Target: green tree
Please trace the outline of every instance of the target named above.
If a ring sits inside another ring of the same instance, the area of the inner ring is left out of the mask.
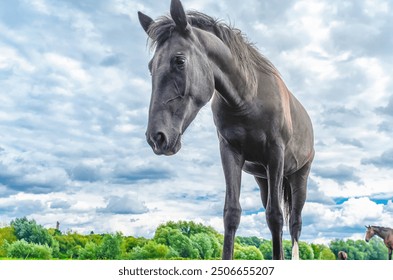
[[[264,259],[267,260],[272,260],[272,255],[273,257],[272,250],[272,244],[270,240],[268,240],[264,239],[263,241],[262,239],[261,246],[260,244],[259,249],[263,255]]]
[[[157,259],[163,259],[167,258],[167,257],[170,252],[170,250],[168,246],[161,244],[156,243],[156,242],[152,240],[150,241],[149,241],[142,247],[137,246],[132,249],[129,255],[129,258],[135,260]]]
[[[161,228],[166,228],[177,229],[184,235],[188,237],[190,237],[198,233],[206,233],[211,234],[217,237],[221,236],[216,230],[209,226],[204,226],[203,224],[190,221],[180,221],[176,222],[170,221],[166,223],[159,226],[156,231],[160,231]]]
[[[54,236],[54,239],[58,242],[59,246],[59,257],[63,259],[75,259],[79,258],[79,254],[82,248],[84,248],[86,244],[89,240],[90,236],[84,236],[80,234],[73,232],[69,232],[66,234],[60,235],[58,236]]]
[[[62,235],[61,231],[57,229],[53,228],[50,228],[47,230],[50,235],[53,236]]]
[[[215,236],[208,233],[198,233],[196,234],[191,236],[191,238],[190,238],[193,243],[193,247],[197,249],[199,254],[200,259],[216,259],[220,257],[221,253],[221,246],[219,242]]]
[[[303,260],[313,260],[314,258],[314,252],[312,248],[308,243],[300,241],[299,244],[299,258]]]
[[[314,259],[317,260],[335,260],[336,258],[334,254],[330,249],[328,246],[321,244],[311,244],[314,254]]]
[[[155,235],[153,240],[160,244],[166,245],[175,251],[179,257],[193,259],[199,258],[199,253],[197,249],[193,247],[193,243],[187,235],[188,233],[183,234],[179,228],[165,227],[160,226],[156,231]]]
[[[344,251],[347,253],[349,261],[350,260],[362,260],[367,259],[367,247],[365,242],[360,240],[356,241],[349,239],[345,241],[336,239],[336,240],[331,241],[329,246],[331,250],[337,258],[338,252],[340,251]]]
[[[30,243],[41,244],[43,245],[46,244],[49,246],[51,246],[53,242],[53,238],[43,226],[37,224],[35,220],[29,220],[25,217],[21,218],[18,218],[12,221],[11,225],[14,229],[15,234],[18,240],[24,240]]]
[[[238,244],[235,244],[234,255],[234,259],[241,260],[263,260],[263,256],[260,250],[259,250],[254,246],[253,245],[249,246],[244,246],[244,247]]]
[[[339,250],[340,251],[344,251],[348,254],[348,258],[351,259],[353,259],[353,256],[351,255],[350,257],[350,254],[352,254],[350,251],[348,251],[349,247],[347,243],[343,240],[335,239],[336,240],[332,240],[329,244],[329,247],[331,251],[332,251],[336,258],[337,258]]]
[[[324,247],[320,252],[318,259],[321,260],[336,260],[336,256],[334,254],[328,247]]]
[[[305,242],[299,242],[299,258],[302,259],[306,260],[310,260],[314,259],[314,254],[313,250],[311,246]],[[268,259],[271,260],[273,256],[272,251],[272,244],[270,240],[262,240],[260,247],[259,245],[259,250],[263,253],[264,259]],[[288,260],[292,259],[292,242],[289,240],[283,240],[282,244],[283,246],[284,255],[284,259]]]
[[[122,250],[124,254],[126,254],[132,251],[132,249],[139,246],[139,247],[143,247],[149,240],[145,238],[141,237],[137,238],[132,236],[125,236],[127,237],[123,237]]]
[[[7,251],[5,247],[11,243],[17,240],[17,238],[15,234],[14,229],[14,228],[9,226],[7,227],[0,228],[0,257],[6,257],[7,255]]]
[[[99,252],[99,248],[97,244],[93,242],[90,241],[86,243],[85,247],[80,249],[79,251],[78,258],[82,260],[97,260],[98,258]]]
[[[293,259],[292,258],[292,242],[289,240],[283,240],[282,245],[283,243],[284,259],[289,260]],[[299,250],[300,251],[300,247]],[[298,253],[300,254],[300,252]]]
[[[169,236],[168,239],[169,246],[173,248],[176,252],[178,252],[179,256],[183,258],[194,259],[198,258],[199,256],[198,250],[193,247],[193,242],[187,236],[182,234],[179,230],[176,229],[171,231]]]
[[[259,238],[255,236],[249,237],[242,237],[238,236],[240,237],[236,237],[236,242],[237,242],[242,245],[255,246],[257,248],[259,248],[260,247],[262,243],[262,239]]]
[[[7,246],[7,256],[11,258],[32,259],[40,259],[47,260],[51,259],[52,254],[52,250],[47,244],[43,245],[36,244],[32,243],[28,243],[27,241],[23,240],[18,240]]]
[[[366,247],[366,251],[367,259],[370,260],[387,260],[388,258],[388,249],[385,245],[382,239],[376,238],[372,238],[369,242]]]
[[[103,239],[101,244],[98,249],[98,255],[99,259],[114,260],[120,259],[121,257],[122,234],[118,233],[114,234],[106,234]]]

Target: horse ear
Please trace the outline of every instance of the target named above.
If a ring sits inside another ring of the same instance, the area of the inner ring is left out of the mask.
[[[153,25],[154,21],[154,20],[148,16],[139,11],[138,12],[138,17],[141,25],[147,34],[148,32],[148,30],[152,23]]]
[[[181,2],[179,1],[181,0],[172,0],[171,3],[170,9],[170,13],[172,18],[176,24],[177,28],[181,31],[186,31],[188,27],[187,17]]]

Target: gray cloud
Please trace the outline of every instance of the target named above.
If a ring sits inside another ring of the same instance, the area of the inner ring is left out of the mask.
[[[358,171],[354,167],[342,164],[338,164],[337,167],[327,167],[323,168],[318,166],[314,168],[313,169],[314,174],[321,177],[326,179],[330,179],[336,181],[341,184],[352,181],[357,183],[361,183],[362,182],[361,178],[357,175],[356,176],[356,171]]]
[[[318,184],[313,178],[309,178],[307,188],[307,202],[312,202],[325,204],[329,205],[333,205],[334,204],[334,200],[330,197],[326,196],[321,190],[322,189],[323,191],[323,187]]]
[[[360,140],[354,138],[338,137],[337,136],[337,141],[338,141],[343,144],[353,146],[359,148],[363,148],[364,146]]]
[[[361,163],[365,165],[370,164],[371,164],[377,167],[383,168],[387,168],[392,169],[393,167],[393,148],[382,153],[381,155],[373,157],[362,159]]]
[[[94,182],[100,180],[101,178],[100,174],[98,172],[98,168],[96,167],[92,167],[81,164],[80,164],[71,169],[68,173],[71,179],[74,180],[81,181]]]
[[[40,201],[36,200],[18,200],[20,201],[15,201],[15,203],[7,203],[4,205],[0,205],[0,214],[10,216],[19,217],[26,216],[37,213],[41,213],[46,210],[46,208],[44,204]]]
[[[387,105],[383,107],[380,107],[376,108],[376,112],[379,113],[385,114],[391,116],[393,116],[393,94],[392,94]],[[391,88],[391,92],[393,92],[393,85]]]
[[[116,181],[122,183],[135,183],[139,181],[144,180],[152,181],[170,179],[171,177],[171,172],[167,170],[163,169],[158,169],[153,167],[151,168],[144,168],[142,169],[125,172],[120,172],[116,174],[115,182]]]
[[[3,153],[3,158],[7,156],[8,158],[4,159],[0,159],[0,182],[9,189],[18,192],[23,192],[39,194],[42,193],[49,193],[63,189],[67,185],[68,177],[64,170],[55,166],[46,166],[42,163],[39,163],[34,160],[40,160],[37,158],[29,158],[33,154],[25,154],[15,155]]]
[[[62,210],[69,209],[71,207],[71,203],[67,202],[69,201],[58,199],[51,201],[50,206],[51,209],[64,209]]]
[[[148,212],[149,210],[146,206],[144,202],[139,201],[137,197],[127,195],[121,197],[117,196],[113,196],[108,199],[108,202],[106,207],[97,209],[98,212],[114,214],[142,214]]]

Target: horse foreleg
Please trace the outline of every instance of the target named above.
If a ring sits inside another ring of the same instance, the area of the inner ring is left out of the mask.
[[[283,158],[284,153],[282,148],[278,147],[274,150],[272,155],[273,159],[268,165],[267,171],[268,175],[268,190],[269,188],[266,210],[266,217],[267,223],[272,235],[273,255],[273,259],[284,259],[282,244],[283,214],[280,204],[281,199],[281,195],[283,180],[283,170],[284,162]]]
[[[244,161],[241,156],[233,151],[225,140],[220,139],[220,149],[223,168],[226,184],[226,190],[224,211],[223,215],[224,221],[224,244],[223,248],[222,259],[233,259],[234,243],[235,234],[240,222],[241,212],[241,208],[239,200],[240,194],[241,176],[242,168]]]
[[[388,252],[389,260],[393,259],[392,258],[392,250],[390,247]]]

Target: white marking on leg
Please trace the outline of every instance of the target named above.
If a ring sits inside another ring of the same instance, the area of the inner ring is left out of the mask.
[[[292,248],[292,260],[299,260],[299,249],[298,244],[295,240]]]

